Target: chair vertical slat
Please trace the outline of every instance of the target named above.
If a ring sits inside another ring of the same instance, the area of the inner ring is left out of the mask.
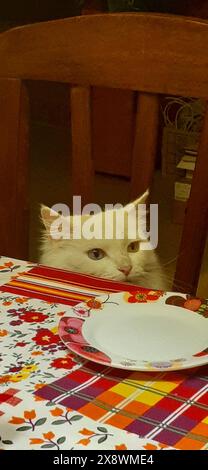
[[[82,206],[93,201],[93,193],[94,181],[92,155],[91,134],[91,92],[90,87],[73,86],[71,89],[71,121],[72,143],[72,185],[73,195],[81,195],[82,199]]]
[[[196,290],[199,277],[202,260],[206,239],[208,224],[208,102],[207,105],[197,158],[195,171],[192,183],[190,196],[187,207],[179,253],[177,263],[173,289],[178,290],[194,294]]]
[[[1,144],[0,159],[1,163],[0,176],[1,197],[0,210],[0,219],[1,223],[0,240],[1,251],[5,255],[22,259],[28,259],[29,221],[28,170],[28,127],[29,123],[28,108],[28,99],[27,88],[24,82],[18,79],[0,79],[0,134]]]
[[[135,136],[134,140],[132,164],[131,181],[131,199],[134,199],[146,191],[151,185],[153,177],[157,147],[157,141],[159,118],[159,99],[157,95],[153,94],[140,93],[137,97],[137,107],[135,131]]]

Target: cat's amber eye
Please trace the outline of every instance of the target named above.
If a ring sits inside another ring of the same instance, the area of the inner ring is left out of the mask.
[[[133,241],[135,242],[131,242],[128,246],[128,252],[132,252],[133,253],[138,251],[139,249],[139,241]]]
[[[93,260],[99,260],[105,257],[106,256],[105,252],[101,249],[97,248],[96,248],[89,250],[87,253],[89,258]]]

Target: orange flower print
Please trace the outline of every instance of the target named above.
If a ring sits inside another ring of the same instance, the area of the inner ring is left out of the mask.
[[[25,410],[24,413],[24,418],[20,417],[15,417],[13,416],[11,420],[9,422],[12,424],[20,424],[24,423],[28,426],[18,428],[17,431],[31,430],[34,431],[37,425],[38,426],[43,425],[46,421],[47,418],[43,417],[34,422],[33,420],[36,418],[36,413],[34,409],[32,410]]]
[[[89,438],[87,439],[80,439],[82,440],[78,441],[78,444],[82,444],[82,445],[86,446],[90,443],[90,439]]]
[[[127,450],[127,448],[125,444],[119,444],[121,445],[116,445],[115,448],[117,450]]]
[[[85,428],[84,428],[80,431],[78,432],[81,434],[87,436],[91,436],[95,433]]]
[[[1,377],[0,378],[0,384],[6,383],[10,381],[12,376],[10,375],[6,375]]]
[[[52,432],[47,432],[49,433],[44,433],[43,436],[45,439],[50,440],[54,438],[55,436],[56,435]]]
[[[90,300],[86,302],[86,305],[92,309],[102,309],[102,303],[99,301],[95,299],[90,299]]]
[[[150,443],[147,444],[143,447],[147,450],[157,450],[157,446],[154,445]]]
[[[18,298],[14,299],[16,300],[16,302],[20,303],[24,303],[28,301],[28,298],[26,297],[21,297],[23,298]]]
[[[43,401],[46,399],[36,396],[34,398],[35,401]]]
[[[14,263],[12,262],[6,262],[8,263],[4,263],[4,266],[8,267],[12,267]]]
[[[10,301],[6,301],[2,303],[4,304],[2,305],[7,306],[9,306],[13,303]]]
[[[20,417],[17,417],[13,416],[9,422],[11,424],[20,424],[25,423],[25,419]]]
[[[85,439],[81,439],[77,444],[88,445],[91,440],[95,438],[95,439],[98,438],[98,443],[100,443],[104,442],[107,438],[108,436],[112,436],[112,434],[108,433],[107,429],[103,427],[99,427],[98,425],[97,429],[98,430],[94,432],[86,428],[81,429],[79,432],[81,434],[85,436],[87,436],[89,437]]]
[[[57,416],[62,416],[63,414],[63,410],[57,407],[55,409],[51,410],[50,411],[51,415],[56,417]]]
[[[3,337],[7,335],[8,333],[8,331],[3,329],[1,329],[0,332],[0,337]]]
[[[30,438],[30,444],[39,444],[44,443],[44,440],[40,438]]]
[[[40,351],[35,351],[31,353],[32,356],[36,356],[44,354]]]
[[[30,410],[32,411],[25,411],[24,414],[25,419],[31,420],[35,418],[36,417],[36,413],[35,410]]]
[[[64,436],[62,436],[57,439],[56,440],[55,435],[53,432],[49,432],[47,433],[43,433],[43,438],[45,439],[39,438],[30,438],[30,444],[44,444],[40,446],[42,447],[40,448],[46,448],[50,447],[51,448],[55,448],[58,450],[60,450],[60,445],[64,443],[66,441],[66,437]]]

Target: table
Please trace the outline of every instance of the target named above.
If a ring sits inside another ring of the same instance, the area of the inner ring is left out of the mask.
[[[207,367],[174,372],[135,372],[111,368],[76,357],[65,348],[57,333],[57,328],[60,318],[70,312],[70,307],[82,301],[87,301],[99,294],[126,290],[126,284],[118,283],[89,276],[36,265],[22,261],[0,257],[0,439],[0,449],[68,449],[83,450],[94,449],[105,450],[144,449],[148,450],[189,449],[208,449],[208,386]],[[128,286],[128,290],[135,292],[139,286]]]

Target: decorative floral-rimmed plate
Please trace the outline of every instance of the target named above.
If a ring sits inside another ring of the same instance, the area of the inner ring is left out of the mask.
[[[70,350],[86,359],[112,367],[134,370],[140,370],[150,371],[159,370],[164,371],[191,368],[207,364],[208,360],[208,300],[204,300],[183,294],[167,293],[160,291],[150,291],[140,288],[134,292],[121,292],[93,298],[72,308],[70,316],[62,317],[59,324],[59,334],[61,339]]]

